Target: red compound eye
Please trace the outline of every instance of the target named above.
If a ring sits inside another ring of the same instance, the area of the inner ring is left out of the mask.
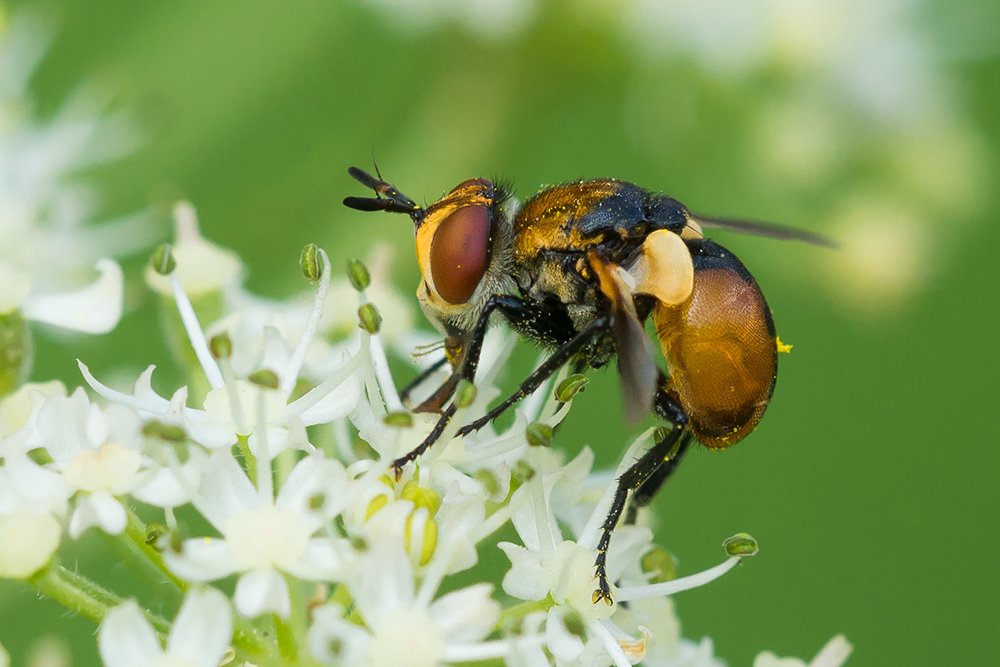
[[[462,304],[469,300],[486,271],[489,252],[490,220],[488,209],[484,206],[465,206],[451,213],[439,226],[434,235],[430,251],[430,267],[434,286],[441,297],[451,304]]]

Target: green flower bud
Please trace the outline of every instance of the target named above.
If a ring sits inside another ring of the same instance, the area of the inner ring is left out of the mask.
[[[515,464],[511,471],[512,478],[520,484],[530,481],[534,476],[536,472],[531,466],[522,460],[518,460]]]
[[[488,495],[492,496],[500,490],[499,480],[496,477],[490,470],[484,468],[477,471],[473,476],[483,484]]]
[[[656,546],[642,556],[640,563],[643,572],[652,575],[650,579],[650,583],[659,583],[675,579],[677,575],[676,570],[676,562],[674,556],[667,550],[658,546]]]
[[[277,389],[279,386],[279,378],[275,372],[267,369],[262,369],[253,373],[247,378],[249,382],[263,388],[270,389]]]
[[[526,430],[527,441],[530,446],[539,447],[552,447],[553,428],[547,424],[536,422],[529,425]]]
[[[369,287],[371,282],[371,278],[370,273],[366,266],[360,260],[354,259],[348,260],[347,269],[348,279],[353,288],[359,292],[363,291]]]
[[[320,279],[322,275],[322,262],[318,247],[314,243],[309,243],[303,247],[300,256],[300,268],[304,277],[310,282],[314,282]]]
[[[324,505],[327,498],[326,493],[318,492],[311,495],[308,499],[307,505],[310,510],[316,511],[321,509]]]
[[[209,342],[210,352],[215,359],[227,359],[231,357],[233,349],[232,340],[227,332],[213,336]]]
[[[387,414],[383,419],[384,425],[400,428],[410,428],[413,424],[413,419],[411,413],[404,411],[400,411]]]
[[[730,556],[746,557],[756,555],[759,550],[757,540],[747,533],[739,533],[727,539],[722,543],[726,553]]]
[[[184,428],[179,426],[164,423],[157,420],[153,420],[145,423],[142,428],[142,434],[147,437],[157,438],[167,442],[176,443],[184,442],[187,438],[187,434]]]
[[[358,311],[359,321],[359,327],[371,334],[377,334],[380,329],[382,318],[374,304],[366,303],[359,307]]]
[[[161,275],[169,275],[176,269],[176,262],[172,254],[172,248],[170,244],[166,243],[159,246],[154,252],[151,258],[152,269]]]
[[[581,374],[573,374],[563,380],[558,386],[555,391],[555,398],[561,402],[567,402],[574,398],[577,393],[584,391],[589,382],[588,378]]]
[[[477,393],[477,389],[473,383],[463,378],[459,382],[455,391],[455,404],[457,408],[462,409],[468,408],[475,400]]]

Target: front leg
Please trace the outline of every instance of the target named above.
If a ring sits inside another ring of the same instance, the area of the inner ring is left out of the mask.
[[[518,388],[513,394],[481,418],[459,429],[456,435],[464,436],[483,427],[495,419],[510,407],[536,390],[539,386],[567,363],[598,336],[607,332],[611,325],[611,316],[604,316],[596,319],[583,330],[567,342],[540,365]]]
[[[532,318],[541,319],[546,310],[535,302],[509,295],[493,295],[487,301],[468,340],[467,347],[458,368],[435,394],[436,396],[445,392],[449,395],[453,392],[459,380],[464,379],[474,382],[490,318],[495,310],[500,310],[511,320],[522,320]],[[453,402],[442,413],[434,427],[425,440],[410,452],[394,461],[393,466],[396,478],[401,478],[403,466],[415,460],[437,441],[456,412],[456,407]]]

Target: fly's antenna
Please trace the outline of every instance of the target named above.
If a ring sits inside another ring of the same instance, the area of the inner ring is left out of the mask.
[[[421,222],[425,214],[425,210],[408,197],[400,192],[391,184],[382,180],[380,174],[376,177],[357,167],[348,167],[348,174],[363,185],[375,191],[375,197],[346,197],[342,203],[349,208],[361,211],[382,211],[394,213],[404,213],[410,216],[416,225]],[[378,169],[376,164],[376,173]]]

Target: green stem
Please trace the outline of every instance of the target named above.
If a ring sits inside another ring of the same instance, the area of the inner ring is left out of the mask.
[[[294,662],[297,658],[297,643],[291,626],[284,621],[277,614],[273,614],[273,619],[276,637],[279,651],[282,657],[290,662]]]
[[[236,613],[234,620],[233,647],[242,651],[255,658],[257,662],[264,664],[271,664],[275,663],[273,645],[263,640],[254,624],[248,619]]]
[[[77,613],[97,623],[101,622],[109,610],[121,604],[123,600],[86,577],[53,563],[49,566],[29,579],[29,583],[39,592]],[[144,615],[161,637],[165,638],[170,628],[170,623],[165,619],[146,610],[142,610]]]
[[[101,534],[107,544],[119,554],[126,563],[143,578],[156,586],[156,590],[161,593],[177,606],[181,603],[182,597],[181,590],[176,586],[161,586],[164,582],[164,573],[131,538],[125,535],[111,535],[102,532]]]
[[[128,520],[124,531],[126,535],[143,555],[182,592],[187,592],[189,584],[176,576],[168,569],[160,552],[147,543],[147,533],[146,526],[131,508],[127,508],[128,514]]]
[[[550,595],[542,600],[534,601],[527,601],[503,610],[494,631],[500,630],[512,621],[521,619],[533,612],[538,611],[547,611],[556,604]]]

